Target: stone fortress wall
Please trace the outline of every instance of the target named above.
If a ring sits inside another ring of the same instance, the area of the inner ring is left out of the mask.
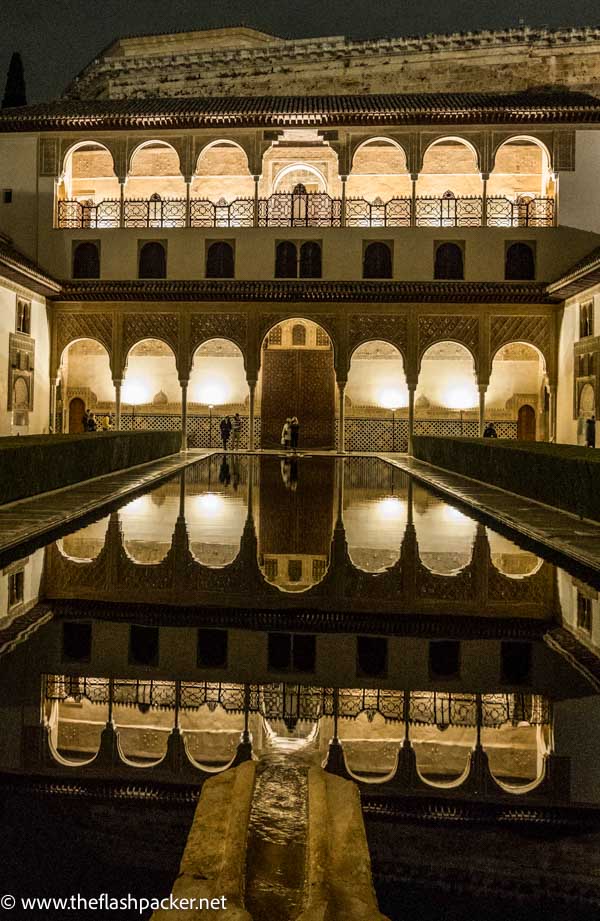
[[[160,96],[219,96],[300,95],[337,94],[452,92],[512,92],[549,86],[600,94],[600,27],[558,29],[522,27],[508,30],[355,41],[341,36],[286,40],[247,28],[231,28],[118,39],[94,59],[67,88],[66,96],[75,99],[121,99]]]

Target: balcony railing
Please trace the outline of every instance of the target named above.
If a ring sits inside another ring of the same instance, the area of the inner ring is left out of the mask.
[[[467,227],[491,226],[502,227],[549,227],[555,224],[555,203],[553,198],[532,198],[515,202],[507,197],[440,197],[400,197],[384,202],[377,200],[370,202],[364,199],[337,199],[323,193],[278,193],[266,198],[214,202],[203,199],[104,200],[96,204],[62,199],[57,204],[57,227],[72,229],[200,227],[210,228],[261,227]]]

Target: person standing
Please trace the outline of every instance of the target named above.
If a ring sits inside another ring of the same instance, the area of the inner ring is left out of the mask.
[[[229,439],[232,427],[231,420],[229,416],[224,416],[220,423],[220,430],[223,447],[224,451],[227,451],[227,446]]]
[[[485,438],[497,438],[497,433],[493,422],[488,422],[484,431],[483,436]]]
[[[82,420],[83,432],[89,432],[89,413],[87,408],[83,411]]]
[[[242,421],[238,412],[236,412],[231,423],[231,450],[239,450]]]
[[[590,418],[587,419],[586,424],[586,446],[593,448],[596,446],[596,423],[595,416],[593,413]]]
[[[291,441],[291,419],[287,418],[283,426],[281,436],[281,444],[285,450],[289,450]]]
[[[291,421],[290,429],[291,431],[291,447],[292,451],[296,451],[298,447],[299,433],[299,422],[298,417],[294,416]]]

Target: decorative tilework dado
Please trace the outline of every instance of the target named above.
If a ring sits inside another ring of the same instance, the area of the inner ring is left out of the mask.
[[[176,357],[179,351],[179,318],[177,314],[147,313],[149,314],[126,314],[123,320],[123,354],[127,355],[132,346],[145,339],[158,339],[166,343],[173,349]]]
[[[422,355],[430,345],[446,340],[459,342],[464,345],[476,356],[478,352],[479,336],[479,318],[474,316],[438,315],[419,316],[419,354]]]

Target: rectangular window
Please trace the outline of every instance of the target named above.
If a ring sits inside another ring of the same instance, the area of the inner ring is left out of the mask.
[[[431,678],[442,678],[447,679],[459,677],[460,671],[460,642],[452,640],[443,640],[429,642],[429,669]]]
[[[314,672],[316,660],[316,639],[315,635],[297,634],[272,633],[268,634],[268,668],[272,671]]]
[[[13,190],[10,188],[6,188],[2,190],[2,200],[4,204],[11,204],[13,199]]]
[[[577,627],[587,633],[591,633],[592,627],[592,600],[578,592],[577,599]]]
[[[594,335],[594,311],[593,302],[589,302],[580,305],[580,338],[585,338]]]
[[[530,678],[532,658],[532,648],[530,643],[517,641],[501,641],[501,679],[503,683],[514,685],[527,683]]]
[[[24,602],[24,570],[20,570],[9,575],[8,580],[8,607],[9,611]]]
[[[358,677],[385,677],[387,670],[387,640],[379,637],[359,636],[357,639],[357,664],[356,669]]]
[[[63,624],[63,660],[71,662],[89,662],[91,657],[92,633],[92,624],[70,621],[65,621]]]
[[[129,663],[137,665],[157,666],[159,659],[159,628],[136,625],[130,626],[129,649]]]
[[[228,652],[228,631],[220,629],[198,629],[197,662],[198,667],[205,668],[223,668],[227,666]]]
[[[29,335],[31,331],[31,302],[22,298],[18,298],[17,301],[16,327],[16,331]]]

